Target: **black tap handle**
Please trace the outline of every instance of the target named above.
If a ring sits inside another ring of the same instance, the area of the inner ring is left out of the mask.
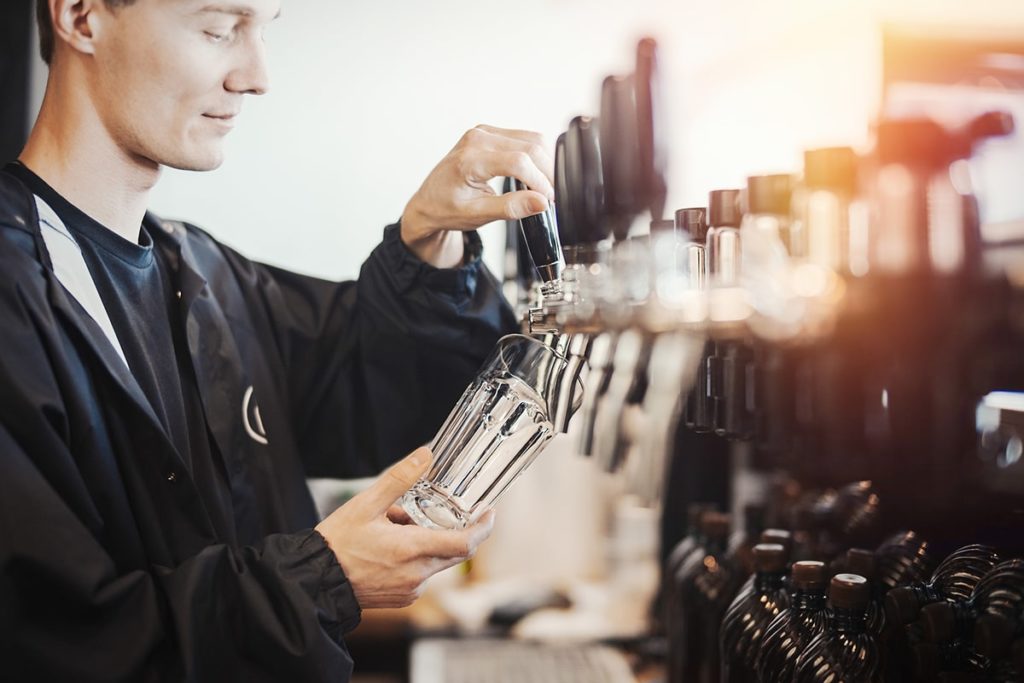
[[[554,166],[555,211],[559,230],[559,236],[562,246],[572,246],[580,243],[579,230],[579,222],[575,212],[575,204],[573,200],[574,186],[570,184],[569,162],[567,158],[567,133],[561,133],[556,142]]]
[[[519,221],[524,240],[540,277],[543,282],[550,282],[560,278],[564,267],[554,209],[550,207],[541,213],[523,218]],[[511,184],[515,191],[523,191],[528,189],[524,183],[517,179],[513,179]]]
[[[559,227],[563,245],[593,244],[608,238],[609,228],[604,218],[604,183],[598,121],[592,117],[578,116],[571,121],[565,134],[564,159],[565,193],[563,197],[556,197],[556,207],[560,212],[565,204],[568,209],[566,213],[573,224],[566,230],[559,213]]]
[[[600,140],[605,197],[604,216],[609,230],[618,241],[626,238],[633,220],[643,205],[637,191],[638,187],[637,177],[640,166],[639,139],[637,133],[637,124],[634,79],[631,75],[626,77],[610,76],[604,80],[602,88],[600,124]]]

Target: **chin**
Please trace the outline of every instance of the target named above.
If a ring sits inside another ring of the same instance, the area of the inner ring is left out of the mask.
[[[190,145],[184,149],[179,149],[169,153],[160,154],[159,163],[164,166],[180,170],[202,172],[215,170],[224,163],[224,154],[222,145],[218,142],[199,145]]]
[[[213,171],[220,167],[223,163],[224,159],[222,154],[199,156],[161,161],[162,165],[179,170],[200,172]]]

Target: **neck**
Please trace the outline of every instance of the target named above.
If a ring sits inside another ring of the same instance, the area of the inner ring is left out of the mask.
[[[755,587],[760,592],[765,592],[778,590],[784,587],[785,583],[785,574],[777,572],[757,572],[755,575]]]
[[[823,609],[826,605],[826,594],[822,591],[811,591],[798,589],[793,593],[792,604],[793,608],[797,610],[816,610]]]
[[[72,73],[49,79],[41,111],[19,160],[39,176],[67,200],[98,222],[127,240],[137,243],[151,190],[159,178],[161,167],[156,163],[131,153],[119,146],[105,126],[84,88],[78,85],[67,87],[68,83],[83,84],[85,75]]]
[[[866,618],[864,610],[838,608],[834,608],[832,616],[832,621],[833,629],[839,633],[863,633],[866,629]]]

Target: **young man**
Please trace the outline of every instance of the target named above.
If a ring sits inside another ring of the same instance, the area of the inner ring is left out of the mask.
[[[495,341],[516,324],[494,278],[482,265],[476,227],[492,220],[540,212],[551,196],[551,161],[535,134],[477,126],[434,169],[362,268],[358,283],[328,283],[248,261],[201,230],[146,214],[147,199],[164,166],[205,171],[221,164],[223,143],[247,96],[267,92],[261,31],[279,12],[279,0],[43,0],[39,8],[42,48],[51,69],[42,111],[19,161],[0,171],[0,630],[0,666],[4,680],[348,680],[352,665],[342,637],[359,622],[360,609],[410,604],[427,577],[472,555],[491,530],[490,518],[463,532],[428,531],[407,523],[393,503],[427,468],[431,453],[422,447],[387,470],[375,484],[317,525],[305,476],[367,476],[430,438]],[[495,197],[486,181],[500,175],[517,176],[534,190]]]

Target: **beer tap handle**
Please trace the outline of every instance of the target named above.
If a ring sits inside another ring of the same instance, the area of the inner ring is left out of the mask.
[[[545,287],[556,286],[561,277],[564,266],[555,213],[551,206],[541,213],[526,217],[519,221],[525,243],[539,275]],[[517,192],[528,189],[522,181],[513,178],[511,185]]]

